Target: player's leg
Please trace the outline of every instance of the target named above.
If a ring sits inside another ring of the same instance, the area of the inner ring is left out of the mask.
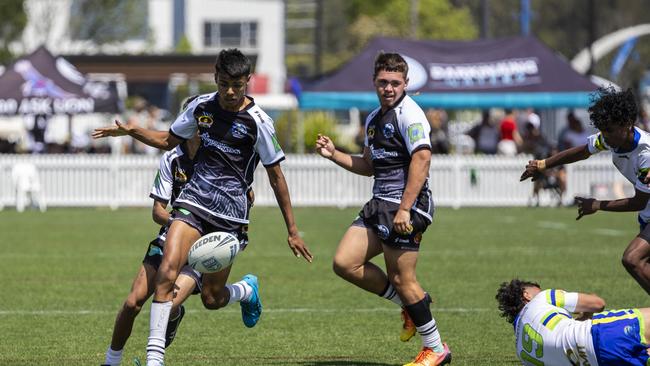
[[[165,247],[161,264],[157,273],[155,281],[155,292],[151,307],[150,322],[150,333],[147,348],[147,366],[162,366],[164,358],[165,335],[172,305],[174,283],[187,259],[187,255],[190,247],[200,236],[199,229],[183,221],[175,219],[172,223],[166,237]]]
[[[442,341],[435,321],[430,310],[430,302],[416,278],[416,266],[418,255],[418,251],[399,249],[385,244],[383,250],[389,279],[401,297],[405,308],[422,339],[423,349],[413,362],[407,365],[441,365],[451,362],[451,354],[448,347]]]
[[[384,294],[390,284],[386,275],[383,270],[369,260],[382,253],[381,242],[375,233],[369,228],[353,224],[348,229],[339,243],[333,261],[333,269],[336,274],[347,281],[367,291],[380,295]],[[391,285],[391,294],[395,295]]]
[[[185,314],[185,309],[183,304],[188,297],[196,292],[197,287],[200,282],[200,274],[192,272],[193,270],[188,266],[184,266],[174,285],[173,303],[165,335],[165,348],[168,348],[175,338],[179,326]]]
[[[204,306],[208,309],[218,309],[236,302],[240,303],[243,323],[250,328],[255,326],[259,320],[262,310],[262,306],[259,291],[259,283],[257,277],[252,274],[247,274],[240,281],[230,284],[226,284],[231,268],[231,266],[221,271],[215,273],[203,274],[203,278],[201,295]]]
[[[650,225],[647,225],[638,236],[637,236],[630,242],[623,255],[622,262],[627,271],[631,274],[643,289],[650,295]]]
[[[146,300],[153,294],[153,286],[156,270],[151,264],[143,263],[140,267],[133,281],[130,292],[117,315],[114,326],[111,343],[106,353],[105,361],[104,365],[119,365],[121,361],[123,349],[131,333],[135,318],[139,313]]]

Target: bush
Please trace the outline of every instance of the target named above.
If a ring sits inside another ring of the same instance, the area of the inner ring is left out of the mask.
[[[314,148],[315,142],[319,133],[330,137],[336,142],[338,139],[338,134],[336,130],[336,120],[329,114],[325,112],[320,111],[316,112],[302,112],[303,126],[303,139],[305,152],[314,152]],[[298,130],[297,126],[298,116],[297,111],[293,110],[282,113],[275,121],[276,134],[279,142],[285,152],[296,152],[298,141]]]

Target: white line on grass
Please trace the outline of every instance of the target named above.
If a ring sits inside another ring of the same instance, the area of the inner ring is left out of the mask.
[[[538,227],[546,229],[567,229],[567,224],[559,222],[545,221],[539,221],[538,223]]]
[[[117,310],[0,310],[0,316],[51,316],[74,315],[93,315],[114,314]],[[333,309],[311,308],[276,308],[266,309],[265,307],[264,312],[269,313],[345,313],[384,312],[396,312],[400,309],[394,308],[364,308],[358,309],[343,308]],[[483,308],[432,308],[432,313],[471,313],[491,311],[493,309]],[[218,312],[235,313],[240,313],[239,309],[223,309]],[[188,310],[188,313],[196,313],[205,311],[207,310]],[[143,313],[148,313],[148,311],[143,311]]]

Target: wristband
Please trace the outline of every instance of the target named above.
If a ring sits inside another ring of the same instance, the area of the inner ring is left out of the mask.
[[[545,159],[543,160],[538,160],[537,163],[537,169],[540,171],[542,171],[546,169],[546,161]]]

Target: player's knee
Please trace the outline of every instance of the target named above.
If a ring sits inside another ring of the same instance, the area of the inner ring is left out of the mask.
[[[210,292],[206,291],[201,291],[201,299],[203,304],[206,309],[215,310],[223,307],[227,305],[227,301],[221,296],[216,296]]]
[[[629,251],[624,253],[622,258],[621,261],[624,267],[629,271],[635,271],[639,266],[640,262],[640,258],[636,255],[634,251]]]
[[[129,295],[123,305],[123,311],[130,315],[134,316],[138,314],[141,310],[143,306],[146,299],[139,299],[135,296]]]
[[[345,278],[349,278],[352,274],[354,271],[351,267],[343,261],[335,257],[332,264],[332,268],[335,274],[336,274],[340,277]]]

